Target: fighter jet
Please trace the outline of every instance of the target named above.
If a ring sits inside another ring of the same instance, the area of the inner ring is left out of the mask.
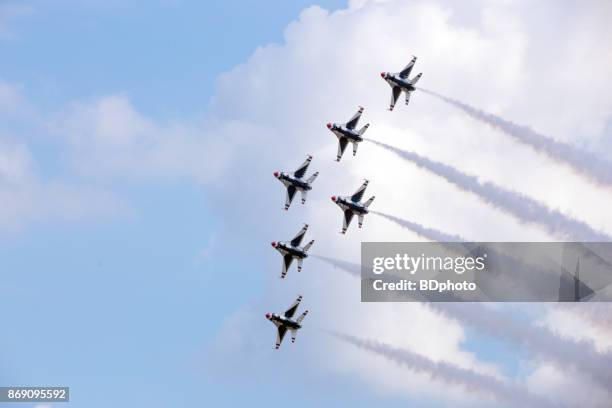
[[[381,77],[391,86],[392,90],[390,108],[389,110],[392,111],[402,91],[404,91],[406,96],[406,105],[408,105],[411,92],[415,90],[415,85],[422,75],[422,73],[420,73],[410,80],[408,77],[417,59],[414,55],[410,62],[401,72],[397,73],[382,72]]]
[[[296,338],[297,332],[301,327],[301,322],[308,313],[308,310],[304,311],[296,320],[292,319],[302,299],[301,294],[286,312],[285,312],[283,316],[273,313],[266,313],[266,318],[272,322],[278,329],[275,347],[275,349],[278,349],[287,331],[290,330],[291,332],[292,343],[294,343]]]
[[[365,180],[361,187],[351,196],[347,196],[343,197],[339,196],[332,196],[331,200],[337,204],[344,212],[343,225],[341,233],[345,234],[354,215],[357,214],[359,228],[362,227],[364,215],[368,214],[369,212],[368,208],[375,198],[375,195],[362,204],[360,201],[364,194],[369,181]]]
[[[273,241],[271,244],[273,248],[280,252],[283,257],[283,266],[281,278],[285,278],[288,270],[293,260],[296,259],[298,264],[297,268],[298,272],[301,272],[303,260],[308,257],[307,252],[313,244],[314,240],[311,241],[303,247],[300,247],[301,242],[308,228],[308,224],[304,224],[304,226],[292,240],[287,243]]]
[[[311,184],[320,173],[316,172],[310,176],[307,180],[302,180],[312,159],[312,156],[308,155],[304,163],[294,172],[290,174],[278,171],[274,172],[274,176],[286,186],[287,190],[286,201],[284,209],[288,211],[294,196],[297,191],[301,191],[301,200],[303,205],[305,203],[308,191],[312,189]]]
[[[359,142],[363,141],[363,135],[369,126],[369,123],[358,130],[355,129],[362,114],[364,109],[363,107],[359,107],[358,111],[354,115],[348,122],[344,124],[328,123],[327,126],[338,138],[338,149],[336,162],[340,160],[349,141],[353,144],[353,156],[357,155],[356,154]]]

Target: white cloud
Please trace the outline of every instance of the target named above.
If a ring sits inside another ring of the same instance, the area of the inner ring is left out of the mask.
[[[62,180],[44,180],[37,174],[31,154],[25,145],[4,140],[0,140],[0,203],[0,230],[9,231],[19,230],[32,223],[51,221],[79,221],[85,219],[97,218],[122,213],[126,210],[125,205],[111,193],[90,187],[75,185]]]
[[[186,124],[185,122],[159,123],[145,117],[136,110],[124,95],[112,95],[86,103],[75,103],[53,117],[49,122],[49,129],[60,137],[60,142],[67,142],[72,162],[78,173],[91,176],[138,179],[189,177],[204,183],[219,177],[228,161],[228,154],[232,150],[227,140],[221,140],[208,133],[214,129],[205,129],[201,123]],[[228,128],[227,132],[238,131],[233,123],[225,123],[221,126]]]
[[[595,348],[601,353],[612,353],[612,307],[606,302],[596,302],[592,303],[561,304],[556,307],[550,308],[541,323],[547,326],[563,337],[577,341],[582,341],[594,344]]]
[[[294,233],[293,229],[303,221],[309,222],[316,242],[313,251],[356,261],[360,240],[409,240],[415,237],[388,222],[369,216],[362,232],[350,230],[347,237],[338,237],[340,214],[327,198],[334,193],[350,193],[367,175],[377,209],[476,240],[547,240],[551,238],[537,228],[525,227],[436,178],[364,142],[355,159],[347,155],[340,164],[332,162],[336,152],[335,139],[324,127],[325,122],[348,120],[357,105],[365,105],[364,120],[373,123],[367,136],[422,153],[533,197],[610,233],[612,224],[605,214],[610,193],[599,189],[562,167],[422,94],[414,94],[409,107],[399,105],[393,113],[386,112],[390,90],[377,74],[384,70],[399,70],[413,53],[419,56],[415,72],[424,71],[421,85],[466,99],[471,103],[568,141],[598,137],[597,131],[612,106],[612,96],[595,87],[584,87],[584,79],[572,66],[572,37],[585,34],[579,27],[556,27],[567,41],[540,42],[542,20],[532,21],[529,4],[522,2],[471,2],[467,8],[450,2],[353,2],[350,9],[332,13],[315,6],[307,9],[285,30],[285,44],[260,47],[247,62],[220,77],[212,111],[218,121],[237,121],[262,128],[261,132],[233,134],[234,149],[224,182],[231,186],[220,191],[217,198],[227,214],[240,214],[235,231],[246,242],[265,242]],[[430,358],[453,362],[498,375],[498,369],[485,365],[475,356],[462,350],[463,329],[414,305],[358,304],[358,282],[348,283],[309,259],[301,276],[291,273],[286,280],[299,283],[270,283],[270,303],[277,301],[281,308],[287,300],[277,294],[304,293],[304,299],[326,317],[321,321],[313,316],[306,324],[339,325],[338,329],[422,352]],[[325,344],[324,354],[336,357],[316,364],[360,377],[364,384],[402,394],[439,395],[439,385],[420,380],[387,362],[338,344]],[[296,203],[288,214],[281,214],[282,188],[271,178],[272,164],[288,170],[297,165],[307,152],[316,155],[311,168],[321,172],[305,209]],[[556,399],[566,394],[563,382],[532,381],[534,389]],[[612,71],[605,42],[593,41],[588,45],[602,56],[596,64]],[[543,14],[574,13],[560,4],[550,2],[541,4]],[[274,254],[261,269],[272,277],[280,261]],[[609,28],[600,26],[587,37],[607,37]],[[575,72],[560,81],[550,80],[561,72]],[[585,9],[578,14],[586,19],[597,10]],[[602,87],[608,80],[598,75],[592,79]],[[564,62],[545,56],[566,54]],[[582,130],[579,137],[566,132]]]
[[[535,368],[534,372],[527,376],[529,387],[533,392],[553,398],[563,406],[574,407],[581,407],[586,406],[596,408],[604,408],[608,407],[612,396],[610,392],[595,386],[587,380],[581,373],[573,371],[561,370],[551,365],[543,364]]]

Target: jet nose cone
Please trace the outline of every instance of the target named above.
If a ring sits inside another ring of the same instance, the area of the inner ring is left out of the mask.
[[[336,196],[332,196],[331,199],[333,202],[336,202],[337,198]]]
[[[277,242],[273,241],[272,243],[271,241],[271,246],[275,248],[277,246]]]
[[[332,123],[327,123],[327,125],[326,125],[328,129],[331,129],[332,127]]]
[[[386,77],[386,73],[385,72],[381,72],[380,75],[383,79],[384,78]]]
[[[279,172],[277,171],[272,174],[276,177],[279,177]]]
[[[265,316],[267,319],[270,319],[271,315],[271,313],[266,313]]]

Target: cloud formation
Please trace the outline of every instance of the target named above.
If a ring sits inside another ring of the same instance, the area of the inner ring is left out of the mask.
[[[98,219],[125,213],[127,208],[124,202],[111,192],[103,189],[67,182],[61,179],[43,179],[37,174],[32,156],[27,147],[21,144],[0,139],[0,200],[2,204],[0,208],[0,230],[9,231],[19,230],[32,223],[51,221],[67,221],[71,222]]]

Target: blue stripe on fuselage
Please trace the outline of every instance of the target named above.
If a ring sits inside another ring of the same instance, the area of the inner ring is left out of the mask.
[[[281,178],[287,181],[296,187],[307,191],[311,189],[310,185],[300,179],[294,178],[286,175],[282,175]]]
[[[286,318],[282,316],[273,316],[272,319],[290,329],[300,329],[301,325],[291,319]]]
[[[309,255],[300,249],[282,243],[277,246],[282,249],[283,249],[289,253],[287,254],[289,254],[295,257],[301,258],[305,258]]]
[[[360,142],[364,140],[363,139],[357,132],[342,128],[337,129],[343,136],[352,141],[356,141]]]
[[[346,206],[353,211],[357,213],[363,214],[367,214],[368,210],[362,205],[358,203],[353,202],[349,200],[342,200],[341,203]]]
[[[410,91],[414,91],[415,87],[409,82],[398,77],[394,76],[390,77],[391,82],[392,82],[404,89]]]

